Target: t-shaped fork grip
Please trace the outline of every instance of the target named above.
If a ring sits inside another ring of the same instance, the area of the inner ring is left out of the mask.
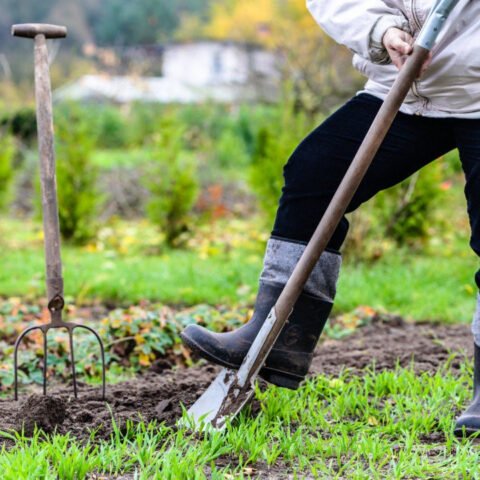
[[[28,38],[34,39],[37,35],[44,35],[46,39],[66,38],[67,34],[67,28],[63,26],[52,25],[48,24],[18,24],[12,26],[11,32],[13,36]]]

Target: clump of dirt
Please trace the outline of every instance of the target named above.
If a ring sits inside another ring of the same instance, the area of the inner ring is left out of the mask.
[[[16,418],[32,417],[45,431],[50,431],[53,423],[59,433],[68,433],[81,440],[88,439],[92,430],[98,431],[97,438],[108,438],[112,432],[112,417],[121,430],[125,429],[127,420],[137,421],[141,420],[148,421],[157,420],[173,426],[181,414],[181,405],[190,406],[206,388],[218,372],[219,368],[208,365],[202,367],[165,371],[161,373],[149,372],[130,381],[108,386],[106,401],[102,401],[99,387],[81,386],[79,398],[75,400],[71,386],[52,390],[49,398],[64,406],[65,420],[52,422],[49,414],[58,407],[46,408],[49,404],[38,402],[44,397],[29,397],[24,404],[6,400],[0,400],[0,430],[20,430]],[[336,376],[345,368],[353,369],[360,376],[366,367],[374,365],[377,370],[394,369],[397,363],[407,367],[413,360],[416,371],[435,371],[454,353],[458,354],[450,364],[452,370],[458,369],[470,354],[473,346],[470,328],[466,325],[409,324],[398,318],[395,322],[376,322],[359,330],[344,340],[327,340],[317,348],[310,375],[323,374]],[[41,423],[44,414],[50,423],[46,425]]]
[[[66,416],[66,408],[65,401],[60,397],[46,396],[35,394],[31,394],[19,407],[15,419],[15,430],[20,431],[23,429],[25,435],[30,436],[34,434],[35,426],[47,433],[52,433],[63,424]]]

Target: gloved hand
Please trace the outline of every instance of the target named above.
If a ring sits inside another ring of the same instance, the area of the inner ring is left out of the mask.
[[[383,44],[387,50],[393,64],[400,70],[404,64],[408,55],[410,55],[413,50],[414,39],[410,34],[397,28],[393,27],[387,30],[383,38]],[[422,75],[431,63],[432,54],[430,54],[423,66],[420,76]]]

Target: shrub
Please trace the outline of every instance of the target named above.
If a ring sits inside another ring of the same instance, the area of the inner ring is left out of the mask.
[[[10,197],[10,189],[14,174],[13,164],[13,160],[15,152],[14,140],[8,135],[3,134],[0,129],[0,210],[4,208],[8,202]]]
[[[59,205],[60,228],[63,238],[79,244],[83,243],[93,236],[95,232],[95,220],[99,198],[99,193],[97,189],[97,182],[98,172],[90,160],[94,147],[95,139],[91,137],[87,123],[76,116],[76,111],[72,110],[69,114],[60,117],[57,122],[56,134],[57,144],[57,182]]]
[[[215,164],[222,169],[232,168],[237,169],[243,169],[249,164],[249,159],[244,142],[240,136],[231,130],[225,130],[214,147],[215,155]]]
[[[389,218],[385,218],[385,235],[392,238],[399,245],[406,244],[412,246],[416,244],[423,244],[429,239],[429,230],[438,200],[441,193],[441,177],[438,164],[433,164],[412,176],[391,192],[393,208],[389,207],[386,195],[388,215]]]
[[[72,121],[76,123],[81,123],[85,132],[93,142],[95,147],[101,149],[120,148],[129,146],[131,142],[132,126],[127,116],[118,106],[101,104],[83,104],[75,102],[65,102],[58,105],[56,109],[56,115],[61,118],[70,117],[74,111]]]
[[[266,124],[260,127],[256,139],[256,144],[251,166],[250,183],[259,200],[260,205],[267,215],[269,223],[273,220],[284,181],[282,173],[284,165],[295,148],[308,131],[308,124],[305,116],[300,113],[296,113],[292,102],[287,101],[279,106],[275,116]]]
[[[101,148],[120,148],[128,145],[129,141],[129,129],[126,122],[118,108],[102,106],[97,112],[97,117],[94,123],[96,126],[97,142],[97,146]]]
[[[36,113],[35,109],[29,108],[23,108],[3,117],[0,121],[0,125],[8,128],[9,132],[20,140],[28,143],[35,139],[37,132]]]
[[[151,221],[160,228],[161,232],[165,235],[165,241],[170,246],[178,246],[181,242],[181,235],[188,230],[189,218],[192,208],[195,203],[198,192],[198,185],[197,172],[192,159],[185,154],[182,143],[183,129],[173,119],[162,122],[160,132],[155,138],[152,153],[152,165],[148,168],[145,184],[150,194],[150,199],[147,205],[147,212]]]
[[[231,114],[229,106],[218,104],[206,103],[201,105],[191,105],[183,107],[178,111],[178,120],[189,129],[199,129],[209,138],[214,139],[218,139],[228,124],[231,124]]]
[[[387,251],[395,247],[405,246],[419,250],[425,247],[432,234],[433,227],[441,223],[438,213],[442,205],[442,190],[443,164],[438,161],[427,166],[398,185],[380,193],[357,211],[351,215],[351,226],[345,247],[346,255],[357,260],[371,260],[381,257]]]
[[[128,117],[128,124],[130,146],[142,146],[149,140],[151,136],[155,134],[158,124],[158,119],[164,117],[164,110],[168,108],[163,105],[153,104],[136,103],[131,106],[130,114]]]

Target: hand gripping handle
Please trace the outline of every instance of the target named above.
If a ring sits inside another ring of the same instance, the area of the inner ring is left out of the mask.
[[[26,38],[30,38],[34,39],[38,35],[44,35],[46,39],[52,39],[65,38],[67,35],[67,28],[63,26],[52,25],[48,24],[35,24],[21,24],[13,25],[11,31],[13,36]]]

